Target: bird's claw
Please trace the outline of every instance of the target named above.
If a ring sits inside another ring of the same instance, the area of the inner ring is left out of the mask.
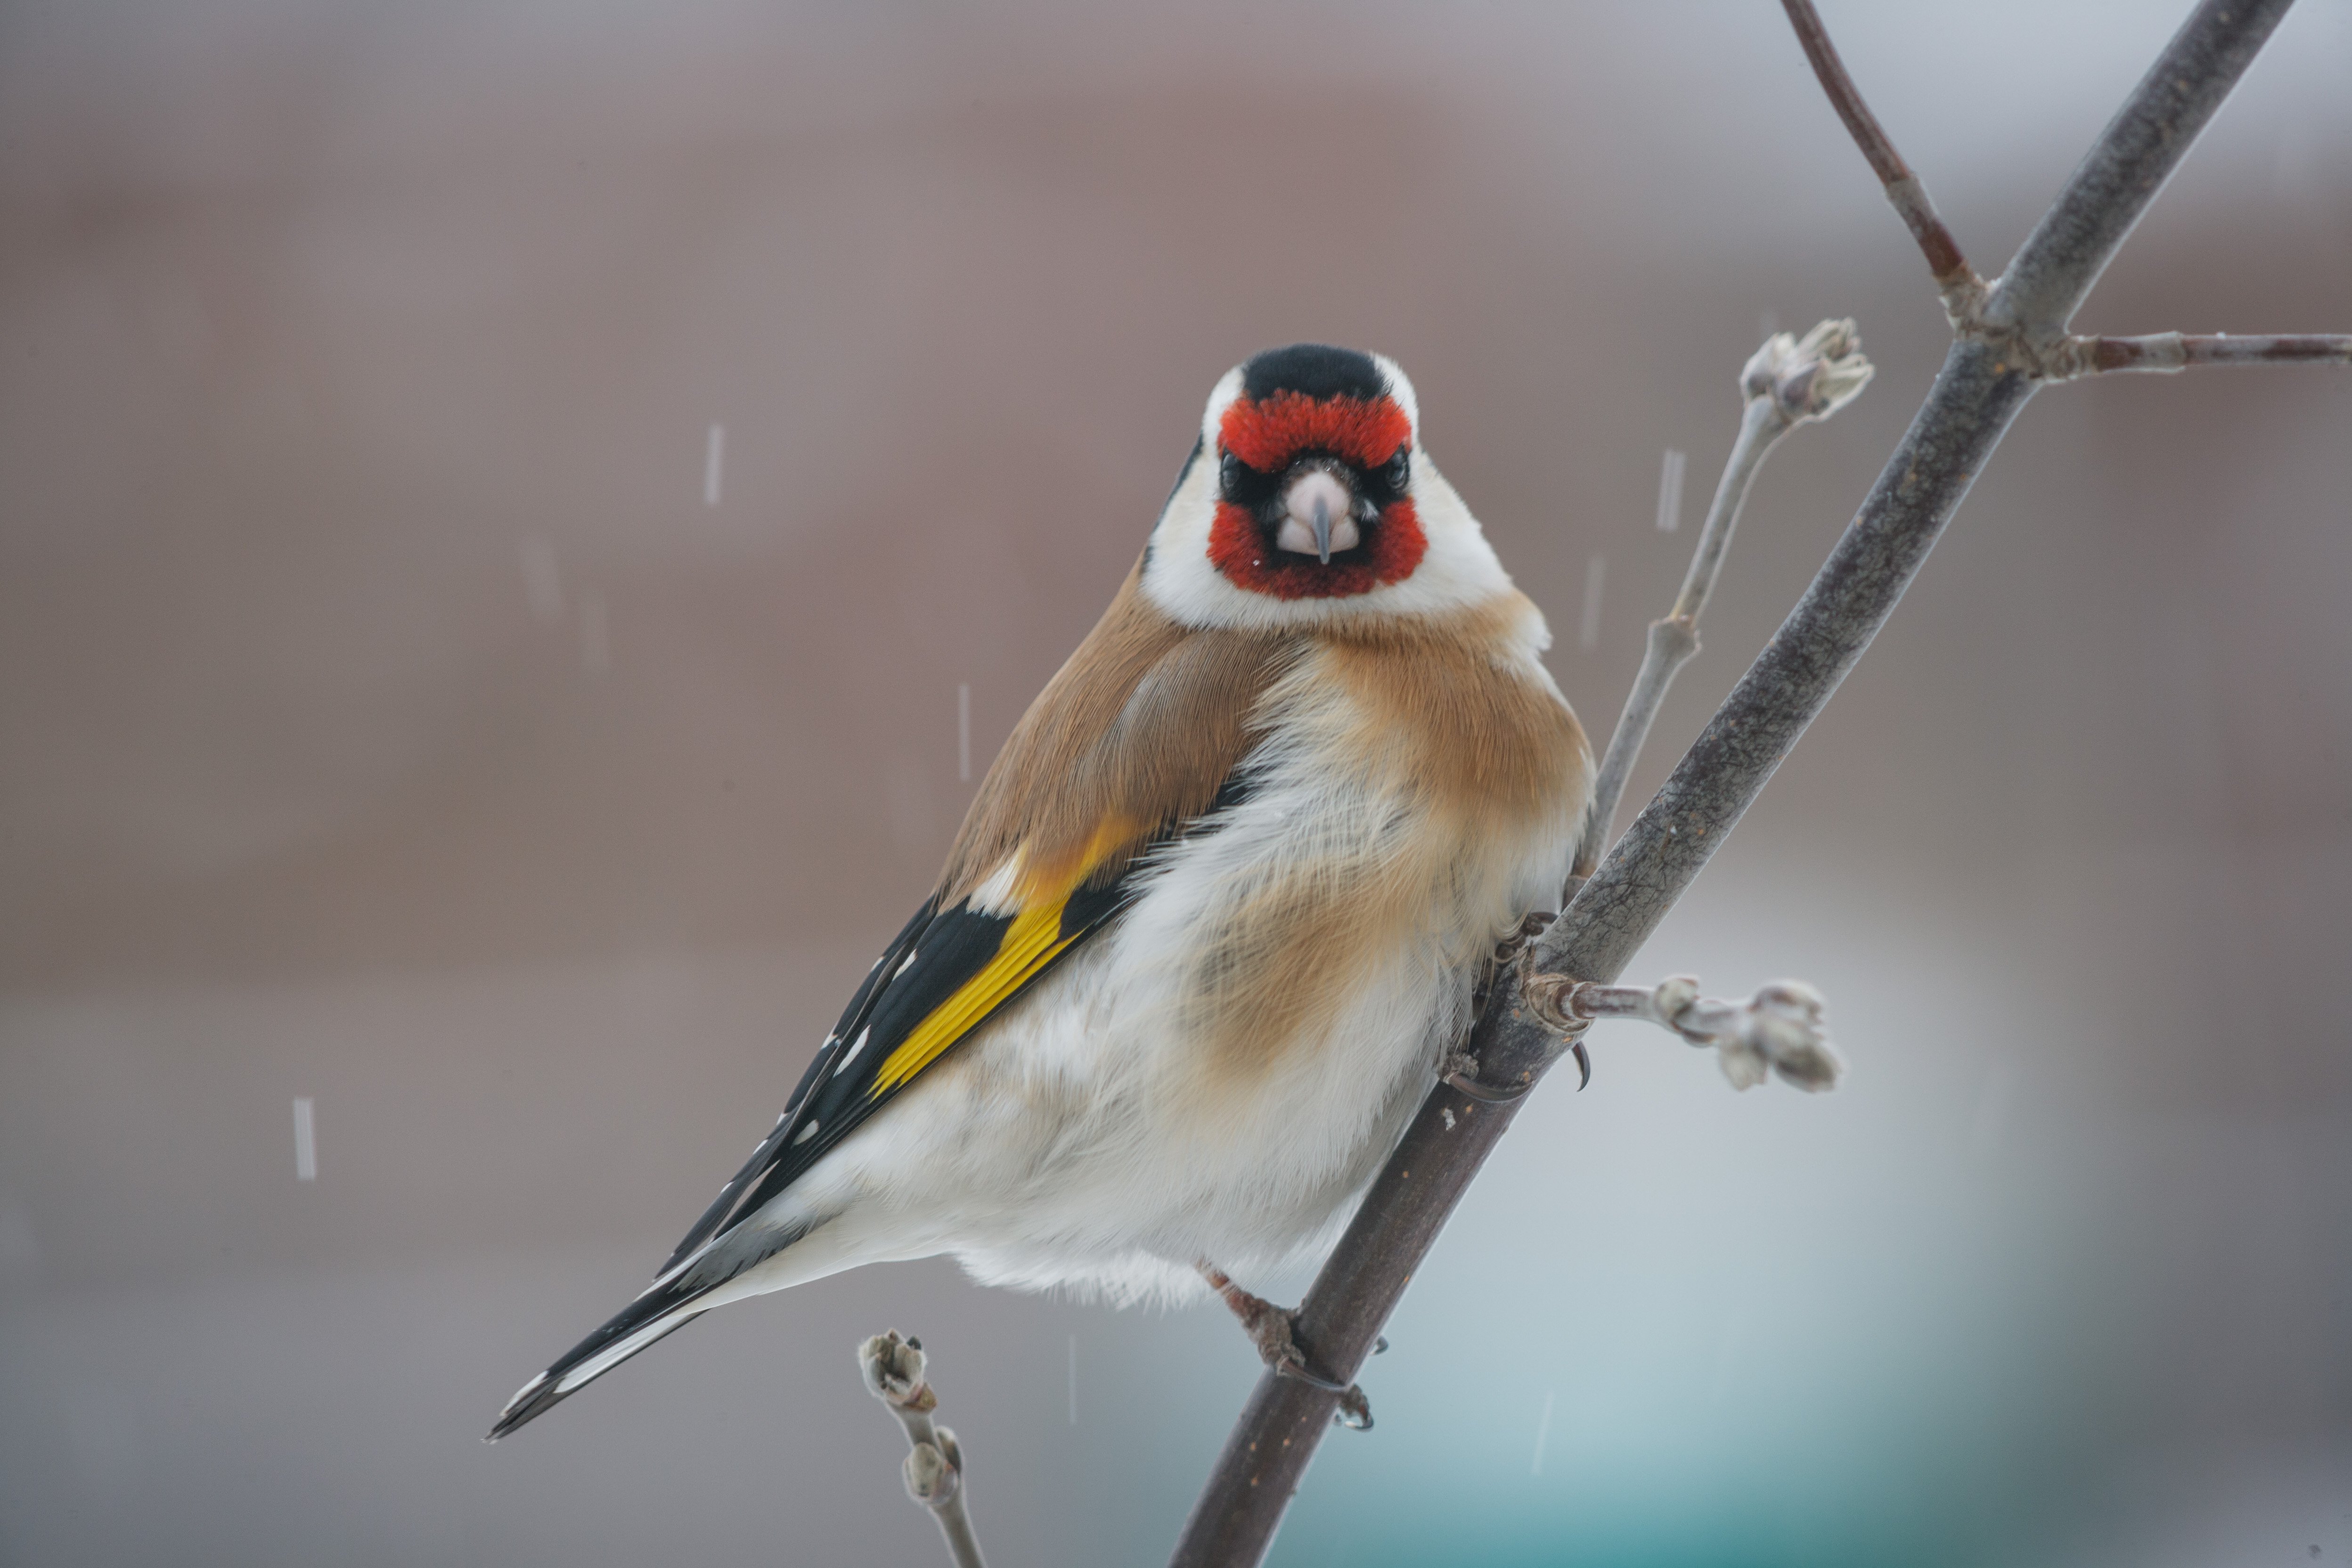
[[[1204,1267],[1201,1272],[1234,1314],[1265,1365],[1273,1373],[1297,1381],[1339,1396],[1333,1420],[1352,1430],[1369,1430],[1373,1424],[1369,1402],[1359,1384],[1341,1384],[1312,1371],[1296,1338],[1297,1311],[1277,1306],[1242,1289],[1218,1269]],[[1387,1348],[1383,1338],[1375,1353]]]
[[[1372,1428],[1373,1420],[1369,1403],[1359,1385],[1351,1384],[1339,1395],[1338,1408],[1334,1412],[1334,1422],[1350,1430],[1362,1431]]]

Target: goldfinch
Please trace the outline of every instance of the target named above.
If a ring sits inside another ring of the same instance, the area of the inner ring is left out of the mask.
[[[499,1437],[711,1308],[875,1262],[951,1254],[979,1281],[1028,1289],[1066,1287],[1120,1302],[1198,1297],[1205,1280],[1250,1321],[1274,1311],[1229,1281],[1326,1250],[1436,1074],[1499,941],[1557,900],[1591,795],[1591,759],[1578,721],[1539,660],[1549,632],[1421,446],[1415,391],[1384,356],[1304,343],[1261,353],[1223,375],[1145,549],[1100,621],[1027,710],[984,779],[934,890],[875,963],[771,1131],[685,1237],[646,1291],[515,1394],[488,1436]]]

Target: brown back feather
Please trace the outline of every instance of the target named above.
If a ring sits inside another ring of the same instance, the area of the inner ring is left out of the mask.
[[[1142,596],[1139,562],[1097,626],[1034,700],[990,769],[959,834],[942,879],[943,903],[951,905],[989,878],[1011,853],[1027,845],[1022,879],[1026,888],[1058,889],[1097,855],[1088,879],[1098,884],[1115,877],[1158,832],[1203,813],[1254,741],[1248,723],[1261,694],[1297,655],[1296,635],[1189,628],[1171,620]]]

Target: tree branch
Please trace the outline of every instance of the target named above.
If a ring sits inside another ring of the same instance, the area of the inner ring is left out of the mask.
[[[2293,0],[2203,0],[2190,15],[2098,138],[2007,268],[1987,303],[1987,320],[2031,337],[2061,333],[2124,242],[2288,9]]]
[[[951,1429],[935,1425],[936,1394],[925,1380],[926,1359],[919,1340],[900,1337],[894,1329],[863,1342],[858,1352],[861,1373],[869,1391],[899,1418],[911,1446],[901,1473],[910,1499],[929,1510],[938,1522],[956,1568],[986,1568],[964,1501],[961,1450]]]
[[[1835,50],[1811,0],[1782,0],[1784,9],[1823,89],[1918,245],[1952,315],[1958,321],[1983,295],[1984,286],[1939,216],[1921,182],[1901,156],[1868,107]]]
[[[1612,830],[1623,788],[1675,675],[1700,648],[1696,622],[1713,589],[1754,477],[1779,439],[1802,423],[1825,420],[1858,395],[1874,372],[1861,353],[1857,326],[1849,320],[1821,322],[1801,342],[1786,333],[1773,334],[1742,369],[1740,383],[1744,402],[1741,426],[1727,461],[1680,593],[1667,617],[1650,624],[1644,658],[1598,769],[1593,800],[1573,859],[1570,891],[1593,870]]]
[[[1805,595],[1653,799],[1549,930],[1495,984],[1470,1038],[1483,1093],[1436,1086],[1373,1184],[1301,1307],[1295,1329],[1308,1356],[1329,1378],[1349,1382],[1438,1232],[1533,1085],[1568,1047],[1529,1007],[1521,974],[1612,983],[1712,855],[1872,640],[2038,382],[2032,366],[2006,351],[2011,342],[2051,343],[2284,13],[2289,0],[2203,0],[2126,100],[1985,300],[1983,319],[1998,330],[1960,331],[1920,411]],[[1171,1561],[1187,1568],[1257,1564],[1332,1417],[1334,1395],[1297,1380],[1262,1376],[1194,1506]]]

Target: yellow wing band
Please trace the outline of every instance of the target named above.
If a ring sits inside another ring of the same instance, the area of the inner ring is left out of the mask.
[[[1049,904],[1021,912],[1011,925],[994,959],[931,1012],[886,1058],[868,1092],[877,1099],[913,1078],[1027,982],[1083,933],[1064,937],[1059,930],[1066,896]]]
[[[1073,867],[1044,873],[1059,886],[1039,886],[1036,877],[1024,878],[1022,892],[1024,906],[1007,930],[995,957],[934,1010],[886,1058],[868,1093],[877,1099],[916,1076],[1053,961],[1084,932],[1061,935],[1062,916],[1071,896],[1092,871],[1138,836],[1134,825],[1115,816],[1100,824]]]

